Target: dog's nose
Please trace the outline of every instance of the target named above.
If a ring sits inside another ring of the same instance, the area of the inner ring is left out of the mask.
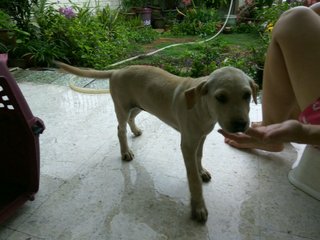
[[[248,123],[247,121],[243,120],[235,120],[231,122],[231,124],[232,132],[236,133],[237,132],[243,132],[247,129]]]

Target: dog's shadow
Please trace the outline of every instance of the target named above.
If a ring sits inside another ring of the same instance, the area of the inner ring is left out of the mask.
[[[112,212],[113,214],[106,219],[107,228],[109,233],[113,239],[142,239],[139,237],[144,236],[144,239],[187,239],[194,235],[198,239],[207,239],[208,231],[205,225],[202,225],[191,220],[190,215],[190,205],[179,201],[157,191],[152,178],[145,168],[135,160],[129,163],[123,162],[121,171],[124,178],[124,190],[121,200],[117,206]],[[167,180],[164,176],[163,181]]]

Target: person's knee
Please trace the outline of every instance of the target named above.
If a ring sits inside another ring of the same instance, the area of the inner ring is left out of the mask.
[[[298,6],[293,8],[292,8],[286,11],[281,15],[279,20],[286,19],[286,21],[298,21],[300,17],[306,17],[304,16],[311,14],[315,14],[313,13],[315,12],[308,7],[302,6]]]
[[[307,7],[303,6],[299,6],[288,10],[282,14],[278,21],[277,22],[273,30],[273,37],[279,38],[282,37],[294,37],[294,35],[301,31],[306,31],[311,28],[312,28],[313,21],[310,21],[310,18],[314,18],[316,15],[314,11]]]

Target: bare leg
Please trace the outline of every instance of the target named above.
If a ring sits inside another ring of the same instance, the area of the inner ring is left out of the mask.
[[[263,99],[262,103],[263,109],[263,125],[278,123],[290,119],[297,119],[299,113],[318,98],[320,95],[319,91],[320,87],[320,70],[319,66],[320,56],[318,45],[320,41],[320,16],[310,9],[305,7],[298,7],[288,11],[281,16],[274,29],[273,38],[268,51],[265,67],[265,71],[263,85]]]
[[[320,57],[320,53],[318,46],[320,39],[320,16],[308,7],[296,7],[284,13],[280,18],[274,28],[271,42],[268,50],[265,64],[263,80],[262,119],[261,125],[267,125],[282,122],[289,119],[297,119],[300,112],[317,99],[320,95],[320,69],[319,65]],[[256,148],[271,151],[280,151],[284,148],[282,144],[272,144],[268,145],[262,144],[256,142],[243,144],[238,143],[229,139],[225,139],[227,143],[238,148]]]

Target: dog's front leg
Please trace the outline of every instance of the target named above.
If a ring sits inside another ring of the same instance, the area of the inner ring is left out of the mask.
[[[202,181],[199,172],[197,161],[197,150],[201,142],[201,137],[197,138],[190,138],[190,136],[185,136],[181,135],[181,147],[186,167],[189,186],[191,197],[192,218],[200,222],[206,222],[208,214],[205,204],[202,191]]]
[[[211,180],[211,176],[210,172],[203,168],[202,163],[203,147],[206,137],[205,135],[204,137],[202,137],[199,145],[197,151],[197,159],[198,169],[203,182],[209,182]]]

